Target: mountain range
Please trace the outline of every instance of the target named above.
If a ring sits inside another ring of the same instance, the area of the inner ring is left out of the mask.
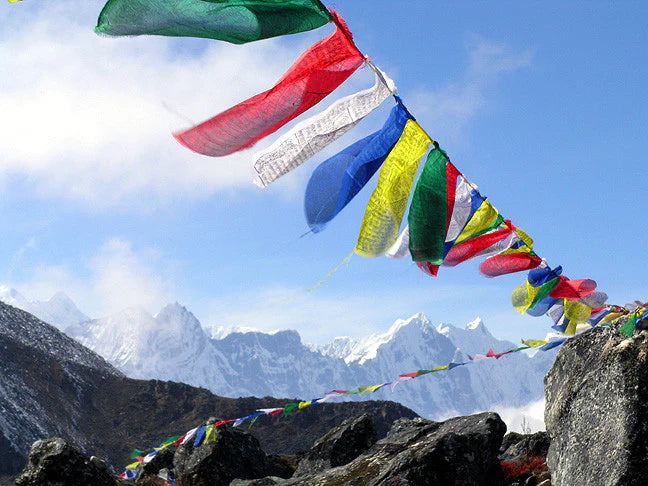
[[[448,324],[433,325],[422,313],[395,322],[387,332],[360,339],[340,337],[325,345],[316,346],[303,343],[299,334],[292,329],[266,333],[252,330],[218,329],[208,332],[190,311],[178,303],[169,304],[154,316],[141,309],[127,309],[102,319],[89,319],[61,292],[46,302],[30,302],[16,291],[0,287],[0,299],[25,309],[44,320],[48,319],[80,343],[99,354],[121,372],[132,378],[170,380],[205,388],[218,395],[233,397],[252,396],[286,396],[307,400],[321,396],[332,389],[349,389],[391,381],[400,374],[466,360],[468,356],[493,350],[498,353],[515,347],[513,343],[493,337],[480,318],[461,328]],[[504,407],[520,407],[543,398],[543,379],[555,356],[555,350],[531,357],[523,352],[422,377],[398,386],[392,394],[387,386],[375,393],[356,396],[352,399],[386,399],[398,401],[424,417],[435,419]]]

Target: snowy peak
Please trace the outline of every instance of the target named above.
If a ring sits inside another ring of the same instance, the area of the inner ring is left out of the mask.
[[[354,343],[350,342],[349,345],[351,352],[344,358],[347,363],[355,362],[362,365],[369,360],[376,359],[382,347],[386,347],[398,345],[403,346],[410,344],[414,345],[424,340],[434,339],[438,333],[435,332],[428,318],[422,313],[418,313],[405,320],[400,319],[395,322],[385,334],[376,334],[360,340]]]
[[[211,339],[215,340],[219,340],[223,339],[229,335],[235,333],[243,334],[248,333],[259,333],[263,331],[255,328],[242,326],[243,327],[230,327],[216,326],[214,327],[208,327],[207,330],[209,333]]]
[[[30,313],[42,320],[53,325],[61,330],[88,320],[90,319],[79,310],[73,301],[64,292],[58,292],[48,300],[44,301],[30,301],[17,291],[6,286],[0,286],[0,301],[1,301]]]
[[[134,378],[179,381],[225,393],[231,390],[227,382],[232,380],[233,370],[219,351],[214,349],[196,317],[178,302],[165,306],[154,316],[141,308],[128,308],[105,318],[93,320],[68,328],[67,332],[84,345],[97,352],[129,376]]]
[[[203,334],[203,331],[199,321],[188,309],[176,302],[175,304],[169,304],[160,310],[154,317],[155,321],[161,326],[165,328],[174,328],[181,332],[190,332]]]
[[[30,305],[29,301],[21,294],[16,290],[4,285],[0,285],[0,301],[12,306],[23,310]]]
[[[490,348],[497,352],[501,352],[510,349],[515,346],[510,341],[496,339],[486,327],[481,318],[478,318],[467,324],[463,329],[449,324],[439,324],[436,329],[437,332],[443,335],[455,344],[455,346],[466,354],[486,353]]]

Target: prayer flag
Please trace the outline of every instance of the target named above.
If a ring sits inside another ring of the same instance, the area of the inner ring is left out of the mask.
[[[321,101],[341,84],[364,62],[364,58],[353,43],[351,34],[343,20],[339,18],[333,13],[337,27],[334,33],[310,47],[291,67],[272,89],[257,95],[194,127],[173,135],[182,144],[191,150],[209,156],[224,156],[249,147],[277,130],[291,120]]]
[[[304,204],[307,223],[313,232],[322,231],[325,227],[360,191],[367,183],[383,163],[400,138],[410,117],[406,109],[399,103],[392,110],[382,129],[358,141],[332,157],[323,162],[316,168],[311,176],[307,185]]]
[[[312,30],[328,23],[331,19],[329,12],[319,0],[108,0],[99,17],[95,33],[116,36],[153,35],[197,37],[215,39],[240,44],[276,36]]]
[[[580,280],[571,280],[563,276],[559,276],[560,280],[555,288],[551,292],[549,295],[553,298],[562,298],[570,300],[579,300],[583,297],[592,294],[596,288],[596,282],[590,279]]]
[[[140,450],[136,448],[135,448],[132,453],[131,455],[131,459],[135,459],[136,457],[143,456],[145,453],[145,451]]]
[[[396,241],[402,220],[408,201],[415,175],[421,158],[427,150],[432,141],[422,129],[414,120],[410,119],[406,123],[405,128],[398,141],[387,157],[379,175],[378,184],[367,205],[355,251],[359,255],[367,257],[375,257],[385,254]]]
[[[205,434],[204,442],[205,444],[216,443],[218,439],[218,434],[217,429],[218,428],[213,425],[209,427],[208,427]]]
[[[501,228],[475,237],[468,240],[451,248],[443,260],[443,266],[455,266],[462,262],[479,255],[496,254],[508,249],[512,243],[512,236],[516,237],[513,233],[512,225],[509,222],[504,224]],[[503,241],[504,245],[500,245]]]
[[[193,445],[194,449],[195,448],[201,445],[203,440],[204,440],[206,433],[206,426],[203,426],[199,427],[196,433],[195,438]]]
[[[198,426],[197,428],[192,429],[186,433],[181,445],[188,443],[195,438],[196,434],[198,430]]]
[[[278,178],[293,170],[354,127],[366,116],[383,102],[395,88],[394,82],[384,74],[377,71],[374,87],[341,99],[321,113],[301,122],[266,149],[254,155],[254,169],[257,175],[255,183],[261,187],[265,187]]]
[[[533,253],[523,252],[514,252],[510,253],[506,252],[501,254],[493,256],[487,259],[481,264],[480,269],[481,273],[487,277],[493,277],[533,269],[540,265],[542,261],[538,256]]]
[[[398,237],[396,242],[394,244],[388,251],[385,256],[396,259],[403,258],[406,256],[410,255],[409,244],[409,225],[407,225]]]
[[[449,171],[448,166],[450,162],[446,153],[435,144],[433,150],[429,153],[414,190],[408,215],[409,237],[409,244],[410,252],[414,261],[425,261],[437,266],[444,262],[444,249],[446,233],[448,226],[448,201]],[[456,175],[452,185],[456,186]]]
[[[637,317],[636,315],[632,315],[624,325],[619,328],[619,331],[628,337],[632,337],[634,333],[635,325],[636,325]]]

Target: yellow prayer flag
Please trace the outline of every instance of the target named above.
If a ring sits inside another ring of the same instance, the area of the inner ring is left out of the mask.
[[[564,299],[564,312],[565,316],[570,322],[564,334],[574,334],[576,329],[576,325],[587,322],[591,314],[592,308],[581,302],[567,299]]]
[[[618,312],[616,313],[612,312],[608,314],[600,321],[599,321],[598,325],[601,326],[609,322],[611,322],[624,315],[626,314],[622,312]]]
[[[441,366],[437,366],[435,367],[430,371],[435,372],[449,369],[449,365],[445,365]]]
[[[533,249],[534,242],[532,238],[525,232],[519,228],[516,228],[515,232],[530,250]]]
[[[126,466],[126,469],[129,470],[135,470],[140,466],[140,462],[135,462]]]
[[[359,388],[359,392],[362,393],[373,392],[385,385],[386,384],[379,384],[377,385],[376,385],[364,387]]]
[[[531,348],[535,348],[540,347],[544,345],[549,344],[549,341],[543,340],[535,340],[531,339],[533,340],[521,340],[522,344],[523,344]]]
[[[415,121],[410,119],[406,124],[404,130],[396,144],[387,157],[380,172],[377,186],[368,202],[357,243],[354,252],[361,256],[368,257],[375,257],[385,254],[396,241],[420,160],[427,150],[432,141]]]
[[[312,403],[312,401],[303,401],[298,404],[298,408],[301,409],[305,408],[311,405]]]
[[[499,215],[498,210],[493,207],[488,200],[484,200],[482,204],[470,219],[460,234],[455,242],[455,246],[469,239],[476,234],[484,231],[495,223]]]
[[[513,306],[518,313],[523,314],[529,309],[536,297],[541,287],[534,287],[527,281],[525,284],[514,289],[511,296],[511,301]]]
[[[207,444],[208,443],[216,443],[218,439],[218,436],[216,428],[217,427],[211,426],[207,428],[205,436],[204,441],[203,443]]]

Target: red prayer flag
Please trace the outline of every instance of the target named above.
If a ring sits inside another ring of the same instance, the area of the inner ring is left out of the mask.
[[[571,280],[563,276],[560,276],[560,280],[556,287],[550,292],[549,296],[558,299],[562,298],[570,300],[578,300],[593,293],[596,289],[597,285],[595,281],[590,279],[576,280]]]
[[[186,147],[195,152],[210,156],[224,156],[249,147],[279,129],[288,122],[318,103],[345,81],[364,61],[364,57],[353,43],[352,36],[343,19],[334,12],[331,12],[337,27],[334,33],[313,45],[299,57],[274,87],[247,100],[206,121],[187,130],[174,134],[175,138]]]
[[[471,258],[508,237],[513,232],[513,228],[509,221],[507,221],[507,228],[490,232],[471,239],[456,246],[451,249],[444,259],[443,265],[452,267],[457,265],[462,262]]]
[[[439,266],[437,265],[432,264],[429,262],[415,262],[416,265],[425,273],[431,276],[436,278],[438,275]]]
[[[400,378],[414,378],[418,376],[418,371],[416,372],[404,374],[399,375]]]
[[[538,267],[542,261],[537,255],[529,253],[511,253],[509,254],[501,254],[490,257],[483,262],[480,267],[481,273],[487,277],[493,277],[532,269]]]
[[[457,179],[461,174],[455,166],[449,161],[446,166],[447,186],[447,208],[446,231],[446,236],[448,231],[449,225],[451,221],[455,201],[457,184]]]

